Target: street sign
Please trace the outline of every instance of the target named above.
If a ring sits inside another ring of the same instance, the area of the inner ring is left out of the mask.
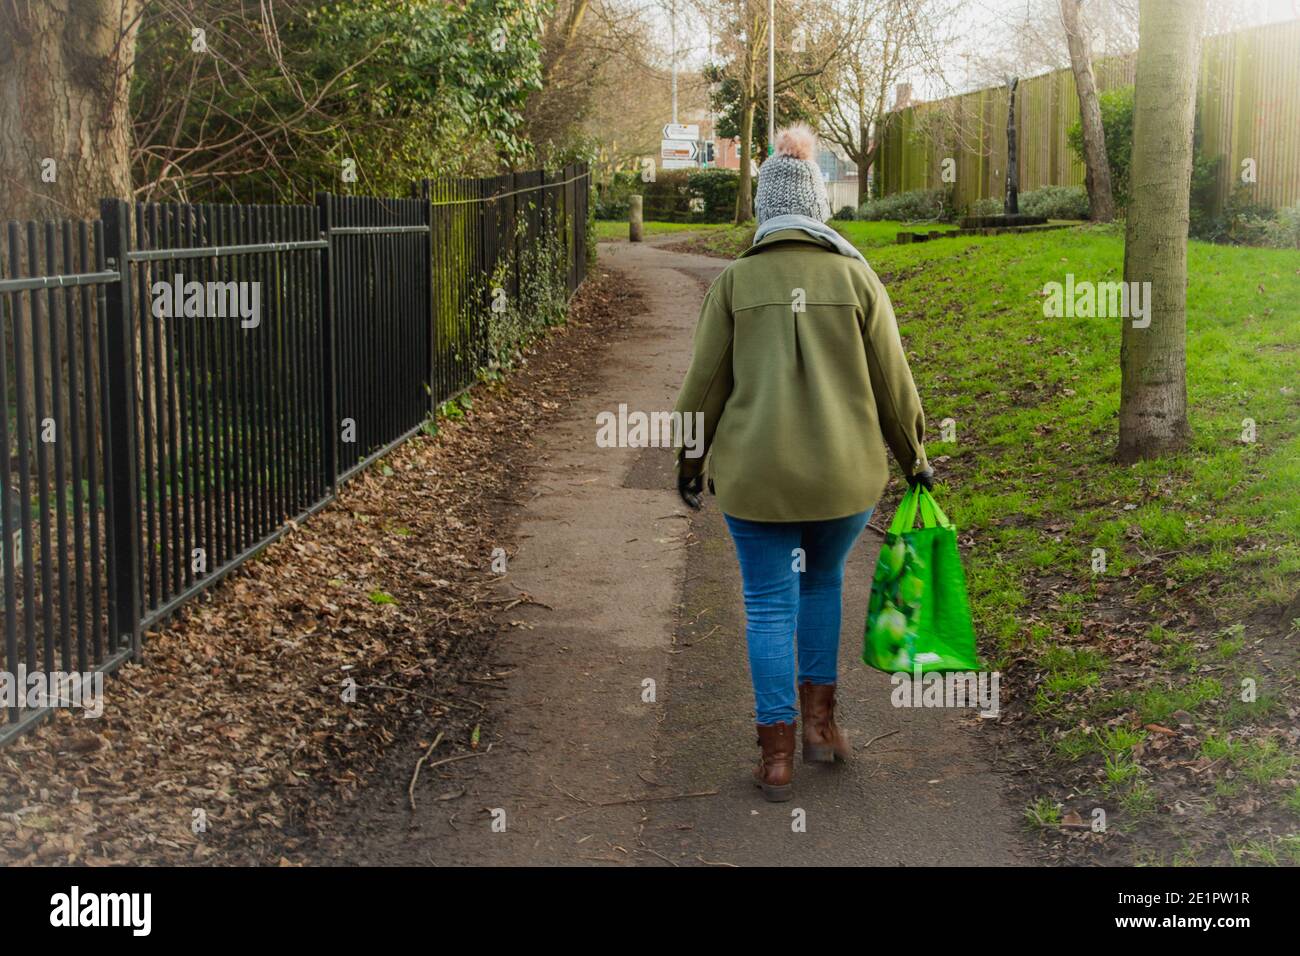
[[[699,151],[698,145],[695,141],[664,139],[661,143],[661,158],[665,160],[672,159],[693,161],[697,158]]]
[[[699,139],[699,124],[678,124],[670,123],[663,126],[663,138],[673,140],[695,140]]]
[[[693,159],[672,159],[670,158],[661,160],[661,168],[666,169],[698,168],[698,162]]]

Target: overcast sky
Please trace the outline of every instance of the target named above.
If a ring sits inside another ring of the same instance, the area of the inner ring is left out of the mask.
[[[970,87],[966,54],[983,52],[990,43],[1009,35],[1024,24],[1028,6],[1042,0],[954,0],[958,5],[953,24],[954,42],[944,64],[945,84],[935,84],[919,76],[911,78],[918,98],[946,95],[943,85],[949,90]],[[1300,18],[1300,0],[1210,0],[1211,5],[1218,7],[1220,20],[1238,28]],[[698,69],[708,58],[708,25],[688,0],[677,0],[679,67],[686,69]],[[666,63],[670,46],[669,13],[673,0],[628,0],[644,9],[658,23]]]

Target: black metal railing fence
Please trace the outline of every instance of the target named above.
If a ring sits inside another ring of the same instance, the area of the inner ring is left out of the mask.
[[[561,170],[421,182],[408,200],[320,194],[315,205],[273,206],[102,203],[100,220],[10,224],[0,232],[0,385],[8,404],[0,435],[5,452],[0,493],[0,582],[4,597],[0,679],[9,678],[10,697],[0,699],[0,743],[18,735],[50,712],[49,703],[11,697],[24,675],[108,671],[141,654],[144,633],[334,497],[341,483],[420,429],[438,406],[473,384],[516,328],[503,328],[501,302],[517,322],[546,282],[571,295],[585,277],[589,171],[579,163]]]

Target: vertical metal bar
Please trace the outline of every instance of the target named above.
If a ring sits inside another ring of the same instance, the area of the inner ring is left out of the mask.
[[[174,322],[168,354],[174,361],[169,390],[175,417],[172,433],[175,437],[173,450],[173,481],[172,494],[177,503],[173,521],[173,533],[176,544],[174,557],[176,587],[178,592],[192,585],[194,580],[193,552],[196,542],[193,508],[195,490],[192,475],[195,455],[192,441],[195,428],[192,400],[194,392],[193,373],[191,366],[194,336],[200,324],[208,319],[187,317]],[[194,207],[189,204],[179,204],[175,207],[177,243],[184,249],[194,245],[192,217]],[[190,260],[189,269],[194,280],[200,282],[205,290],[204,317],[208,314],[204,264],[202,260]]]
[[[105,241],[106,264],[120,271],[121,280],[106,286],[106,352],[108,379],[105,407],[107,411],[106,447],[112,447],[110,482],[113,488],[110,523],[113,533],[112,565],[116,570],[116,585],[110,600],[110,634],[113,647],[130,646],[138,660],[140,654],[139,553],[134,394],[135,376],[132,327],[133,319],[130,277],[127,263],[129,206],[121,200],[102,200],[101,207]]]
[[[267,534],[270,524],[269,489],[270,451],[266,427],[266,392],[262,359],[259,339],[237,323],[232,323],[247,352],[250,365],[249,397],[250,423],[253,438],[251,449],[254,460],[253,479],[251,490],[255,509],[254,542],[259,541]],[[265,206],[257,204],[250,208],[247,242],[256,243],[263,241],[267,232],[265,222]],[[250,274],[249,281],[259,283],[265,291],[267,254],[257,253],[249,257]]]
[[[300,325],[299,352],[300,388],[304,412],[300,415],[299,426],[304,442],[304,455],[302,463],[304,507],[325,496],[325,488],[316,483],[316,470],[323,465],[323,447],[319,442],[318,425],[324,414],[313,386],[313,371],[318,369],[314,356],[318,345],[318,330],[324,319],[324,309],[319,276],[321,263],[328,250],[315,249],[303,256],[301,273],[303,310],[299,318]],[[319,216],[314,206],[303,209],[301,238],[314,240],[320,233]]]
[[[54,430],[51,450],[54,457],[54,486],[56,521],[55,543],[58,572],[58,615],[59,657],[49,656],[46,662],[47,672],[70,668],[71,655],[70,600],[68,558],[68,529],[67,498],[69,487],[63,449],[66,418],[63,407],[63,349],[60,332],[60,303],[63,297],[52,287],[47,292],[47,314],[50,325],[50,371],[51,413]],[[45,252],[46,274],[63,274],[68,263],[61,263],[58,255],[57,226],[52,220],[45,223]]]
[[[286,260],[286,279],[287,299],[282,326],[283,355],[286,364],[285,377],[287,383],[285,424],[288,453],[287,517],[299,514],[301,495],[301,471],[303,440],[302,424],[304,411],[300,389],[301,383],[298,366],[300,339],[298,322],[305,311],[303,299],[304,289],[302,265],[307,255],[306,251],[291,253]],[[285,210],[286,234],[294,241],[306,238],[302,225],[302,209],[295,205]]]
[[[314,501],[327,496],[333,480],[325,478],[325,445],[318,427],[328,413],[324,399],[324,392],[316,386],[326,381],[326,388],[332,389],[335,384],[327,376],[319,362],[322,329],[327,321],[326,293],[328,286],[321,278],[325,263],[330,254],[327,248],[314,250],[307,259],[307,292],[309,308],[304,317],[305,338],[302,359],[304,382],[310,413],[301,423],[311,451],[307,469],[309,499]],[[307,238],[317,238],[323,228],[318,210],[312,209],[307,212]]]
[[[259,407],[262,424],[264,457],[263,494],[265,521],[263,536],[270,534],[279,524],[278,505],[278,439],[275,433],[275,419],[278,397],[272,365],[274,354],[274,337],[265,333],[270,326],[265,313],[258,328],[247,330],[258,357],[259,369]],[[273,309],[279,319],[278,274],[281,253],[269,252],[258,255],[262,270],[261,276],[264,311],[267,303],[275,303]],[[259,234],[266,241],[278,241],[274,205],[263,205],[261,209]]]
[[[103,661],[107,653],[117,642],[112,617],[112,606],[122,574],[129,573],[117,567],[113,519],[115,505],[110,417],[108,346],[109,333],[109,283],[97,286],[94,324],[99,388],[97,399],[99,414],[99,446],[102,452],[103,470],[102,482],[103,496],[101,513],[104,537],[103,561],[107,576],[107,594],[102,618],[96,613],[101,629],[95,633],[92,650],[95,663]],[[100,270],[108,268],[104,222],[98,219],[92,226],[96,265]],[[120,275],[118,282],[130,282],[129,274],[123,265],[116,265]],[[135,589],[134,582],[125,586]]]
[[[24,311],[22,293],[14,293],[10,299],[13,319],[15,366],[15,382],[19,406],[17,425],[19,476],[19,529],[23,568],[24,642],[24,661],[27,667],[35,669],[37,656],[36,645],[36,613],[38,607],[35,596],[36,575],[32,525],[31,468],[32,449],[31,418],[33,411],[29,404],[28,369],[25,327],[31,309]],[[23,275],[20,258],[22,245],[20,240],[19,223],[10,221],[8,228],[10,274],[16,277]]]
[[[340,449],[346,457],[340,460],[345,471],[356,462],[356,453],[363,422],[361,395],[358,384],[363,364],[363,357],[359,348],[358,330],[364,320],[361,310],[361,296],[365,281],[362,269],[362,236],[347,235],[341,238],[345,253],[344,279],[346,294],[346,306],[341,313],[346,344],[340,349],[339,359],[346,362],[346,389],[342,394],[343,403],[340,408],[340,417],[353,421],[354,442]],[[341,198],[342,224],[348,228],[357,224],[357,197],[346,196]]]
[[[234,323],[222,323],[230,339],[233,353],[236,357],[236,372],[232,386],[234,397],[233,417],[238,438],[238,449],[235,460],[238,471],[237,490],[241,503],[242,528],[237,551],[246,549],[257,537],[257,513],[253,496],[254,456],[254,433],[251,429],[247,407],[251,366],[246,354],[244,338]],[[234,220],[231,238],[232,243],[246,244],[251,241],[249,222],[251,207],[235,206],[230,209]],[[231,256],[231,263],[237,281],[251,281],[251,261],[249,257]]]
[[[302,312],[301,303],[302,287],[299,272],[302,256],[301,252],[286,253],[283,263],[285,298],[281,316],[279,339],[281,346],[282,381],[284,385],[282,426],[284,430],[285,460],[284,515],[286,519],[299,513],[301,448],[302,436],[301,422],[302,404],[298,390],[300,385],[297,366],[298,350],[297,322]],[[287,206],[282,209],[284,235],[292,242],[304,237],[301,235],[299,207]]]
[[[34,289],[30,294],[33,352],[33,379],[37,432],[35,445],[37,468],[41,565],[40,570],[44,665],[49,670],[54,657],[54,628],[52,583],[53,573],[49,493],[49,467],[47,456],[45,433],[48,426],[44,377],[46,364],[44,326],[46,317],[41,306],[41,293]],[[27,244],[29,275],[38,276],[42,274],[40,248],[36,223],[30,221],[27,225]],[[32,660],[28,665],[35,669],[36,662]]]
[[[100,528],[103,512],[100,502],[98,463],[100,452],[99,436],[95,415],[102,402],[102,387],[96,390],[95,361],[95,344],[98,338],[92,330],[91,312],[97,303],[104,287],[100,284],[94,288],[81,290],[81,327],[86,435],[85,447],[87,494],[89,565],[91,592],[89,633],[83,633],[79,648],[79,670],[86,671],[99,660],[92,650],[99,631],[103,606],[101,599],[102,582]],[[81,267],[87,271],[99,271],[99,266],[91,262],[90,231],[85,221],[78,223],[78,244]],[[97,238],[95,245],[98,250],[103,243]]]
[[[81,410],[76,322],[78,301],[83,303],[92,292],[88,287],[76,290],[69,288],[65,290],[64,312],[67,348],[68,392],[68,414],[70,445],[70,474],[69,487],[72,499],[73,572],[70,576],[74,585],[75,614],[77,646],[77,662],[74,669],[71,659],[71,646],[65,651],[64,670],[86,671],[86,588],[85,559],[86,517],[83,505]],[[74,259],[71,223],[65,220],[61,225],[64,266],[72,273],[89,271],[85,255]],[[79,224],[84,238],[85,222]]]
[[[341,272],[339,260],[339,238],[330,233],[335,224],[336,198],[326,193],[318,193],[316,199],[319,212],[321,235],[329,242],[321,255],[319,274],[319,294],[322,311],[320,330],[321,408],[322,413],[320,437],[322,456],[322,477],[326,487],[336,488],[339,471],[338,456],[338,416],[340,383],[335,355],[335,332],[337,324],[336,292]]]
[[[210,551],[216,567],[225,563],[232,537],[231,515],[226,467],[223,388],[226,375],[226,353],[222,348],[218,332],[213,323],[203,323],[204,352],[204,394],[206,427],[205,444],[208,455],[206,470],[211,487],[210,494],[211,522],[207,538],[213,543]],[[206,225],[205,238],[208,245],[220,245],[220,207],[206,203],[203,207]],[[211,264],[211,278],[215,281],[225,281],[225,269],[222,259],[214,258]]]
[[[355,331],[357,323],[357,290],[360,285],[358,255],[359,237],[352,235],[340,235],[336,245],[339,255],[337,264],[338,284],[340,295],[337,317],[339,338],[336,353],[340,379],[338,417],[332,427],[337,431],[341,430],[343,418],[355,422],[359,415],[355,386],[355,377],[360,366],[360,357],[356,349]],[[354,197],[338,197],[336,207],[338,225],[346,227],[353,225],[353,213]],[[340,475],[353,464],[355,445],[344,445],[341,436],[338,441]]]
[[[164,533],[164,549],[162,557],[162,591],[169,598],[182,589],[180,524],[178,457],[181,453],[177,417],[179,411],[176,380],[181,370],[176,346],[186,320],[182,312],[161,325],[158,339],[159,385],[165,383],[166,417],[167,425],[165,434],[160,423],[159,436],[160,446],[167,451],[164,457],[160,452],[160,463],[166,461],[166,468],[160,475],[160,489],[166,489],[165,516],[169,518],[170,538]],[[181,238],[179,234],[180,204],[170,204],[165,210],[165,240],[170,248],[177,245]],[[191,260],[186,260],[188,270]]]
[[[22,532],[22,520],[15,520],[14,509],[18,507],[11,488],[13,459],[9,429],[10,414],[0,415],[0,446],[3,450],[3,481],[0,485],[0,529],[4,535],[0,543],[0,558],[3,562],[3,575],[5,602],[4,615],[4,670],[16,674],[18,670],[18,600],[15,561],[15,540]],[[20,337],[17,329],[21,323],[20,309],[14,307],[17,296],[13,294],[0,295],[0,394],[9,395],[9,386],[7,372],[8,359],[3,353],[3,345],[9,338],[5,333],[5,316],[10,315],[14,326],[15,370],[21,365]],[[16,426],[26,419],[25,392],[18,387],[15,400]],[[9,223],[9,251],[12,256],[17,224]],[[17,277],[16,270],[6,270],[4,257],[0,257],[0,278],[10,275]],[[9,722],[17,722],[22,711],[16,705],[8,710]]]
[[[153,435],[156,424],[150,386],[151,357],[153,353],[150,299],[151,290],[146,283],[149,273],[157,274],[154,266],[144,266],[140,271],[142,277],[139,289],[140,339],[141,443],[143,454],[144,479],[145,539],[142,560],[143,608],[155,607],[157,599],[155,568],[155,558],[159,550],[157,545],[154,482],[154,446]],[[150,246],[158,248],[158,206],[154,204],[149,208]],[[136,240],[139,247],[144,248],[145,219],[142,208],[138,207],[136,221]],[[156,270],[168,269],[167,281],[174,282],[175,274],[166,263],[158,263]]]
[[[187,509],[186,542],[183,558],[187,583],[191,585],[199,578],[194,566],[194,549],[201,549],[208,561],[212,560],[212,550],[205,523],[208,484],[203,467],[204,454],[203,437],[202,393],[203,371],[200,357],[203,329],[209,322],[201,321],[192,324],[187,330],[185,356],[187,387],[184,394],[188,402],[188,426],[185,443],[187,464],[187,491],[185,499]],[[186,204],[186,238],[190,246],[202,246],[204,242],[201,208],[197,205]],[[198,262],[199,279],[206,284],[212,280],[210,260],[205,259]]]
[[[276,271],[277,306],[273,333],[269,337],[273,351],[272,372],[278,380],[275,425],[278,436],[277,505],[276,527],[280,527],[291,516],[292,456],[292,442],[289,420],[293,407],[290,401],[289,354],[286,340],[293,313],[292,297],[295,291],[289,275],[297,252],[287,251],[277,254]],[[282,242],[292,238],[289,228],[289,209],[283,205],[276,205],[274,210],[277,233]]]
[[[243,505],[242,458],[242,437],[238,408],[238,389],[242,370],[229,322],[213,325],[215,341],[220,345],[219,361],[213,368],[221,371],[221,403],[219,427],[223,448],[222,467],[225,496],[223,504],[228,532],[227,553],[223,561],[239,553],[244,547],[245,514]],[[217,206],[218,245],[234,244],[237,240],[234,227],[235,208],[227,205]],[[236,258],[228,255],[221,260],[224,281],[238,281],[239,273]]]

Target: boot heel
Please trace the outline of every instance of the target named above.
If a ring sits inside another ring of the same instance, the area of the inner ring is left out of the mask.
[[[793,784],[779,785],[760,784],[761,791],[765,799],[770,802],[782,802],[789,801],[793,796]]]
[[[803,759],[805,763],[833,763],[835,759],[834,747],[830,745],[815,745],[805,744],[803,748]]]

